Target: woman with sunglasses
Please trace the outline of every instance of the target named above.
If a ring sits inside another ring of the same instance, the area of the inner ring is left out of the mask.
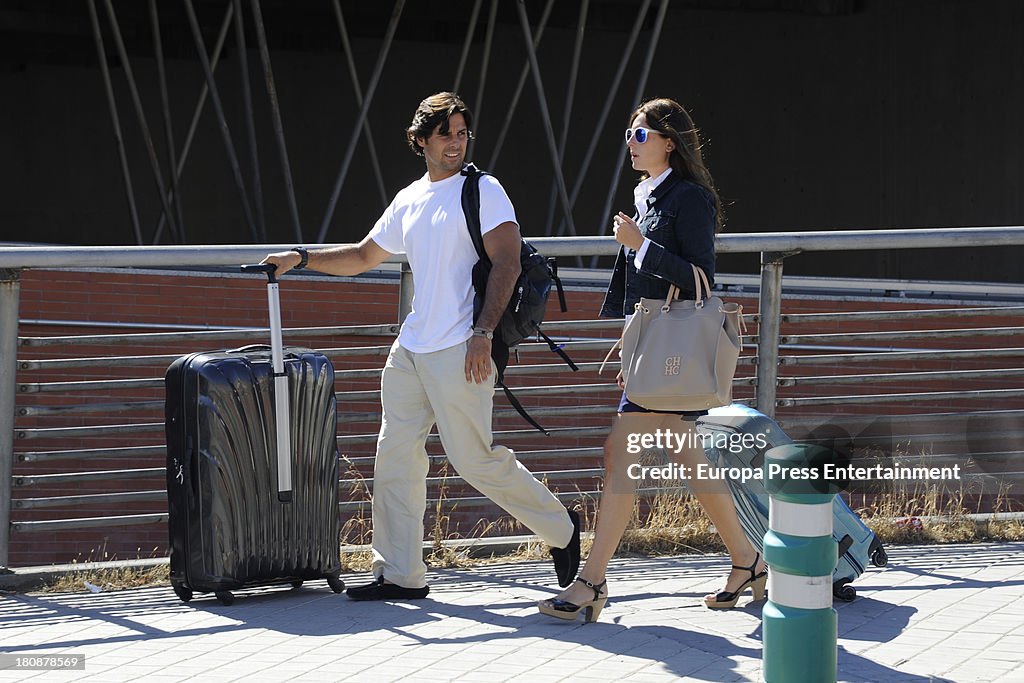
[[[628,317],[642,297],[665,299],[672,283],[680,289],[682,298],[695,299],[694,278],[690,263],[702,269],[712,284],[715,269],[714,236],[722,227],[721,205],[711,177],[703,163],[697,131],[685,108],[671,99],[655,99],[642,103],[633,113],[624,137],[633,169],[642,173],[634,192],[634,216],[619,212],[612,221],[615,238],[623,246],[618,255],[601,313],[601,317]],[[656,412],[631,402],[623,392],[614,424],[604,446],[606,472],[592,549],[577,580],[555,598],[539,602],[541,613],[572,621],[582,612],[586,621],[595,621],[607,601],[608,591],[605,573],[634,509],[637,481],[628,475],[629,465],[637,462],[638,456],[629,454],[630,435],[657,434],[672,432],[666,454],[688,472],[696,472],[698,463],[707,463],[695,425],[702,412]],[[735,606],[741,594],[749,587],[757,600],[763,597],[767,575],[764,562],[744,534],[725,481],[691,478],[689,485],[722,538],[733,564],[722,591],[704,597],[707,608],[726,609]],[[616,381],[623,388],[621,371]]]

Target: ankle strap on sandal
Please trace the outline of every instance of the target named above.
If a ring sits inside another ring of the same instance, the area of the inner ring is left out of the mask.
[[[756,555],[754,562],[749,566],[743,566],[731,565],[733,569],[744,570],[748,571],[753,576],[755,576],[755,569],[757,565],[761,558],[759,551]]]
[[[598,599],[600,596],[601,589],[605,587],[607,583],[607,579],[606,579],[598,584],[595,584],[579,576],[576,580],[582,583],[592,590],[594,591],[594,600]]]

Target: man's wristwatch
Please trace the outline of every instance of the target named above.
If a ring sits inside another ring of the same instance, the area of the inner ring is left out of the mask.
[[[489,340],[493,340],[494,332],[485,328],[479,327],[473,327],[472,330],[473,336],[479,336],[484,337]]]
[[[308,264],[309,256],[307,249],[301,246],[294,247],[292,250],[300,255],[300,261],[298,265],[293,267],[297,270],[306,268]]]

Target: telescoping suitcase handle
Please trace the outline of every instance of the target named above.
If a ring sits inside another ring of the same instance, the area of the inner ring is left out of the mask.
[[[275,275],[276,264],[251,264],[241,266],[242,272],[262,272],[269,278],[267,284],[270,325],[273,376],[274,380],[275,413],[277,441],[278,499],[283,502],[290,502],[292,498],[292,465],[288,377],[284,367],[283,352],[283,335],[282,331],[279,286]]]

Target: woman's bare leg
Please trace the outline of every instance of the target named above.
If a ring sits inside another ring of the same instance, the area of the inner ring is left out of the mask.
[[[698,464],[709,464],[696,431],[696,422],[682,419],[675,415],[662,415],[663,421],[657,428],[669,430],[676,434],[675,443],[684,445],[679,451],[669,450],[669,456],[675,462],[686,467],[691,474],[689,486],[717,531],[728,551],[733,565],[747,567],[757,562],[754,572],[759,573],[764,567],[763,559],[757,558],[757,552],[746,537],[739,520],[733,499],[726,482],[722,479],[696,478]],[[723,590],[733,591],[750,578],[749,571],[732,569]]]
[[[632,454],[627,451],[629,435],[654,433],[663,421],[664,415],[649,413],[623,413],[618,415],[604,444],[605,476],[596,523],[593,543],[585,564],[578,576],[596,585],[604,581],[606,569],[618,546],[633,512],[638,481],[629,477],[628,466],[639,461],[639,453]],[[560,593],[556,598],[577,604],[593,599],[593,590],[577,582]]]

